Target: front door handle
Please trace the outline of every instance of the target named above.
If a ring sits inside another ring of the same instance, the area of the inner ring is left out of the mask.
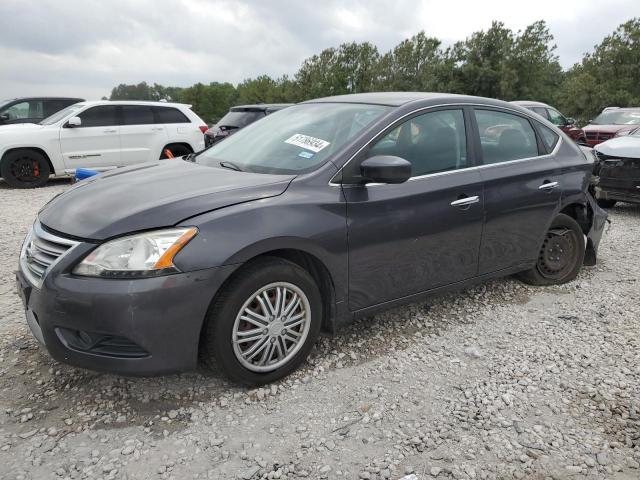
[[[556,182],[546,182],[539,186],[538,189],[541,190],[549,191],[554,189],[558,187],[560,183]]]
[[[115,133],[118,131],[115,129],[107,129],[102,132],[106,133]]]
[[[162,127],[154,127],[153,126],[152,131],[162,131],[165,129]]]
[[[472,197],[467,197],[461,198],[450,203],[451,206],[459,207],[463,207],[471,205],[479,202],[480,201],[479,196],[470,196]]]

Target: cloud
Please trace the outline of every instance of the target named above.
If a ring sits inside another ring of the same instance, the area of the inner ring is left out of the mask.
[[[539,19],[545,19],[554,33],[562,65],[570,66],[621,23],[640,14],[640,4],[635,0],[609,0],[605,9],[600,2],[583,0],[540,0],[524,9],[519,2],[500,0],[470,1],[400,0],[305,1],[295,0],[179,0],[64,0],[1,0],[0,6],[0,97],[40,94],[78,95],[97,99],[119,83],[155,82],[167,85],[187,86],[196,82],[225,81],[237,82],[264,73],[274,76],[294,73],[305,58],[327,47],[350,41],[369,41],[384,51],[421,30],[442,39],[446,45],[463,39],[475,31],[488,28],[495,18],[516,31]]]

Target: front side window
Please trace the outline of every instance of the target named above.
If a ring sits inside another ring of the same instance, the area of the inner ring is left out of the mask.
[[[468,166],[466,146],[466,134],[463,110],[459,109],[442,110],[426,113],[412,118],[401,124],[375,143],[368,152],[368,157],[379,155],[388,155],[400,157],[410,162],[412,166],[412,177],[464,168]]]
[[[80,127],[94,127],[113,126],[118,125],[117,107],[109,105],[91,107],[78,115],[82,122]]]
[[[475,116],[478,125],[484,164],[499,163],[512,160],[535,157],[539,155],[535,133],[529,121],[522,117],[508,113],[490,110],[474,110]]]
[[[150,106],[132,105],[122,105],[123,125],[150,125],[155,123],[153,111]]]
[[[214,145],[196,157],[196,163],[215,167],[231,163],[238,169],[255,173],[294,174],[313,170],[322,164],[351,138],[358,134],[368,125],[390,111],[393,107],[378,105],[339,103],[310,103],[293,106],[255,122],[222,141]]]
[[[40,119],[44,118],[43,106],[43,102],[39,100],[33,100],[31,101],[25,101],[15,104],[1,112],[0,115],[7,116],[8,121],[28,119]]]
[[[557,111],[553,109],[548,109],[549,116],[549,120],[555,125],[559,126],[563,126],[567,124],[566,118],[561,114]]]

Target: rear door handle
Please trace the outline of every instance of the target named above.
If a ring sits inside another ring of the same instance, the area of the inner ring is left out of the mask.
[[[560,185],[559,184],[558,182],[547,182],[545,183],[544,183],[537,188],[540,190],[551,190],[556,188]]]
[[[154,127],[153,126],[152,131],[162,131],[165,129],[162,127]]]
[[[115,133],[118,131],[115,129],[107,129],[102,132],[106,133]]]
[[[465,197],[454,201],[449,204],[452,206],[459,207],[463,207],[471,205],[479,202],[480,201],[479,196],[472,196],[470,197]]]

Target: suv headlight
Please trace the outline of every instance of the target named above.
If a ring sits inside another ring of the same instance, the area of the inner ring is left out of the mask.
[[[74,268],[73,273],[77,275],[98,277],[123,278],[147,277],[173,273],[179,271],[173,263],[174,256],[198,233],[197,227],[177,228],[159,230],[117,238],[101,245],[90,253]]]

